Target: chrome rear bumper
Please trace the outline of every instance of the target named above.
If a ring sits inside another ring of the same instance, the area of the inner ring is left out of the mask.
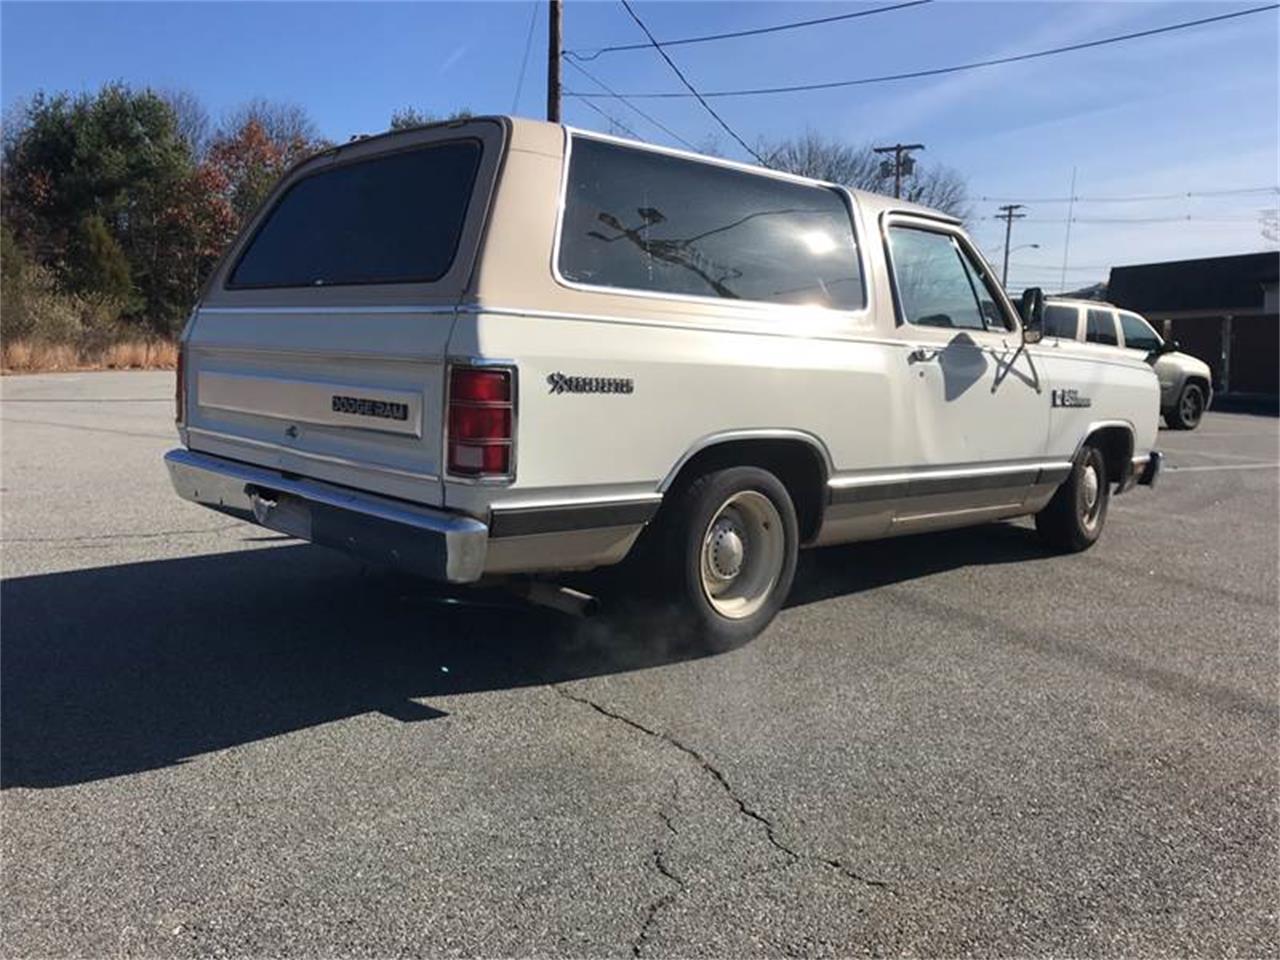
[[[484,569],[488,542],[488,526],[475,519],[303,478],[288,477],[276,471],[184,449],[169,451],[164,457],[175,491],[183,498],[264,526],[270,529],[437,580],[459,583],[478,581]]]

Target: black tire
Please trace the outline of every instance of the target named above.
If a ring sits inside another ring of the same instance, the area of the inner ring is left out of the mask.
[[[1036,529],[1043,540],[1053,548],[1067,552],[1080,552],[1092,546],[1101,534],[1105,523],[1110,494],[1105,456],[1099,447],[1086,443],[1075,460],[1071,472],[1050,501],[1035,517]]]
[[[668,624],[700,651],[717,652],[743,645],[763,631],[775,617],[790,591],[796,568],[799,540],[795,507],[784,485],[771,473],[760,468],[741,466],[718,470],[698,477],[665,506],[649,552],[649,569],[661,589],[654,615],[673,615]],[[742,549],[737,556],[739,573],[714,587],[722,592],[714,599],[705,583],[733,568],[734,536]],[[709,557],[721,557],[716,545],[725,545],[722,570],[713,570]],[[738,581],[746,598],[739,600],[732,593]],[[736,604],[741,608],[726,616],[725,609]],[[713,537],[713,523],[718,523],[719,538]],[[780,538],[774,522],[781,526]]]
[[[1174,406],[1163,415],[1166,423],[1171,429],[1186,430],[1193,430],[1200,424],[1205,408],[1205,392],[1198,383],[1186,383],[1183,388]]]

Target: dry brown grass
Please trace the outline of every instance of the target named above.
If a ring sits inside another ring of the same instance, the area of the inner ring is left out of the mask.
[[[120,341],[97,349],[83,350],[69,344],[22,340],[6,340],[0,348],[0,368],[6,373],[24,373],[114,369],[174,369],[177,359],[177,345],[171,341],[157,340]]]

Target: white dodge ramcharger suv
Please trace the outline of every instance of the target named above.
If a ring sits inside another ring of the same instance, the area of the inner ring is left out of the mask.
[[[1040,343],[1043,298],[1029,290],[1015,310],[957,220],[926,208],[796,176],[522,119],[476,118],[365,138],[312,157],[285,176],[212,275],[183,334],[176,415],[183,446],[165,457],[180,496],[272,529],[455,584],[518,577],[543,586],[554,574],[627,562],[645,574],[618,578],[660,594],[692,636],[716,648],[747,639],[768,625],[789,593],[799,548],[936,530],[1031,514],[1050,545],[1081,551],[1101,534],[1110,494],[1155,481],[1159,387],[1144,359],[1065,340]]]

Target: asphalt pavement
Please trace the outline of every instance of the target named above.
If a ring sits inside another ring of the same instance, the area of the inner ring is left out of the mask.
[[[0,956],[465,956],[1280,955],[1278,513],[1280,437],[1276,418],[1210,413],[1196,432],[1160,432],[1170,465],[1158,487],[1115,498],[1102,541],[1086,555],[1047,554],[1025,522],[806,553],[791,603],[765,635],[733,653],[695,659],[662,640],[481,595],[476,605],[177,500],[159,459],[174,444],[171,374],[105,373],[0,379],[0,782]]]

